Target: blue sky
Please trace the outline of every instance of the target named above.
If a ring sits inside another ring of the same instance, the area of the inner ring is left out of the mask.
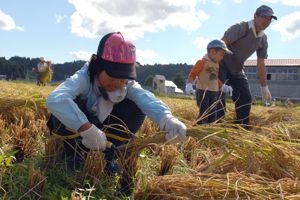
[[[127,34],[133,38],[137,49],[137,61],[143,64],[150,64],[159,63],[163,64],[176,63],[182,63],[193,64],[206,53],[206,44],[211,40],[221,38],[228,27],[237,22],[252,19],[256,8],[263,4],[272,7],[279,20],[272,22],[265,32],[269,41],[268,59],[292,59],[299,58],[300,12],[300,0],[28,0],[24,1],[16,0],[0,0],[0,56],[8,59],[13,56],[36,58],[43,56],[54,63],[61,63],[79,60],[88,60],[92,53],[96,53],[99,42],[102,36],[110,32],[120,31]],[[255,53],[249,59],[256,59]]]

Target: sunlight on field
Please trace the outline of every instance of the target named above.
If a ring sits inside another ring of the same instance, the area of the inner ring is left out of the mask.
[[[226,119],[217,124],[210,124],[194,127],[198,112],[196,101],[164,97],[158,98],[168,105],[174,116],[186,124],[188,129],[187,133],[190,139],[187,143],[175,145],[167,144],[164,136],[165,132],[161,132],[158,125],[147,118],[138,133],[139,137],[128,144],[120,147],[121,151],[118,163],[122,170],[120,176],[109,176],[102,171],[104,167],[103,161],[104,153],[95,151],[91,152],[87,155],[86,162],[82,170],[72,173],[64,160],[59,156],[62,150],[62,141],[54,139],[49,133],[46,124],[50,114],[44,105],[48,95],[57,87],[49,85],[40,87],[32,83],[0,81],[0,199],[17,199],[21,198],[34,199],[80,199],[93,197],[97,199],[130,199],[118,191],[120,185],[128,184],[134,190],[131,199],[300,199],[300,177],[300,107],[287,108],[283,107],[276,107],[252,106],[250,118],[250,131],[245,130],[233,124],[235,118],[234,105],[230,102],[227,107]],[[129,150],[131,154],[124,153]]]

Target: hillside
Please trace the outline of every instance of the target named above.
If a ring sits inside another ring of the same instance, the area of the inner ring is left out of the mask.
[[[22,78],[28,77],[31,78],[35,78],[36,74],[32,72],[32,68],[36,68],[39,62],[39,58],[28,58],[16,56],[6,60],[6,58],[0,57],[0,70],[2,75],[6,75],[9,79]],[[172,80],[177,73],[181,72],[186,78],[193,66],[185,63],[175,64],[168,64],[160,65],[162,64],[146,65],[142,65],[137,62],[137,80],[140,84],[144,84],[146,78],[150,75],[155,76],[156,74],[160,75],[164,75],[167,80]],[[78,70],[84,65],[85,61],[75,61],[73,62],[67,62],[60,64],[53,63],[52,68],[54,73],[53,74],[52,80],[56,81],[60,81],[74,74],[74,72]]]

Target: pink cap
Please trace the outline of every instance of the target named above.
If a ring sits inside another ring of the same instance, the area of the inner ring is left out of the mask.
[[[128,64],[131,64],[136,62],[136,49],[133,41],[127,36],[119,32],[113,34],[106,40],[105,45],[103,50],[102,59],[113,62]]]
[[[136,58],[136,48],[134,43],[130,37],[126,35],[119,32],[114,33],[110,33],[106,35],[102,38],[98,47],[97,55],[101,57],[101,61],[104,69],[108,75],[114,78],[129,79],[136,79],[136,70],[135,66]]]

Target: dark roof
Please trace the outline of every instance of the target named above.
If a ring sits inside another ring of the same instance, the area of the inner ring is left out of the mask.
[[[300,59],[270,59],[266,59],[265,62],[266,66],[300,66]],[[257,64],[257,60],[246,60],[244,64],[244,66],[256,66]]]
[[[162,75],[155,75],[155,77],[159,80],[166,80],[164,76]]]

